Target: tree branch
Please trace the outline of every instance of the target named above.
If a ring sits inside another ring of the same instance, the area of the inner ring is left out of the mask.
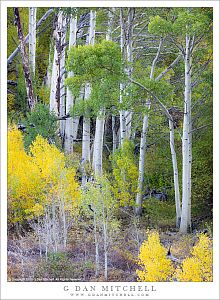
[[[130,78],[128,78],[131,82],[137,85],[143,89],[159,104],[167,118],[173,122],[173,119],[169,112],[163,103],[159,100],[157,96],[147,88],[140,83]]]
[[[183,55],[179,55],[164,71],[159,74],[155,80],[158,81],[166,75],[168,71],[174,67],[180,60],[182,56]]]
[[[53,8],[52,8],[48,10],[42,17],[39,21],[36,26],[36,29],[38,29],[41,25],[49,16],[53,11]],[[20,44],[8,58],[7,61],[7,65],[11,63],[14,58],[18,53],[20,49]],[[29,39],[29,35],[28,33],[24,39],[24,43],[28,43]]]

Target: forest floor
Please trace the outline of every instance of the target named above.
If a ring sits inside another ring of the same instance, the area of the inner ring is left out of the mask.
[[[102,240],[100,234],[100,272],[98,276],[95,276],[95,250],[93,229],[90,229],[85,222],[74,224],[70,232],[67,247],[54,254],[50,253],[46,261],[44,252],[40,255],[38,240],[35,234],[31,231],[19,235],[10,234],[8,240],[8,281],[80,281],[85,282],[106,281],[104,277],[104,250],[102,246]],[[146,238],[146,228],[157,229],[160,234],[160,241],[168,250],[170,249],[172,257],[176,258],[175,266],[185,258],[190,255],[190,251],[197,241],[197,233],[206,230],[211,237],[212,228],[210,220],[206,220],[198,225],[197,229],[190,234],[182,235],[177,231],[174,225],[168,224],[164,225],[160,228],[156,226],[150,226],[149,221],[145,216],[140,219],[138,224],[126,215],[121,214],[121,229],[119,234],[113,235],[109,241],[108,262],[108,281],[123,282],[133,282],[137,281],[136,270],[139,268],[137,263],[140,245]]]

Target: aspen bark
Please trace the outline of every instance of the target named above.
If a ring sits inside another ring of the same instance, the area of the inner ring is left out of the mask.
[[[120,25],[121,29],[120,42],[121,50],[123,59],[125,59],[126,55],[125,51],[126,47],[125,29],[124,14],[123,8],[120,8]],[[122,109],[121,108],[120,115],[120,144],[122,145],[126,137],[126,114],[124,110]],[[123,102],[123,96],[125,85],[124,83],[120,83],[120,94],[119,103],[122,104]]]
[[[82,165],[86,163],[86,162],[90,162],[90,119],[88,116],[84,116],[83,119],[83,131],[82,150]],[[88,35],[88,44],[94,45],[95,39],[95,34],[96,16],[96,12],[91,10],[90,13],[90,23]],[[85,86],[85,92],[84,101],[85,101],[89,98],[91,90],[91,86],[88,82]],[[83,175],[82,184],[83,184],[86,182],[85,174]]]
[[[148,124],[149,114],[145,114],[147,115],[144,115],[142,130],[141,134],[140,147],[139,166],[138,188],[138,191],[136,197],[136,201],[135,214],[139,216],[142,212],[142,193],[143,189],[144,173],[145,154],[146,150],[146,137],[148,128]],[[150,109],[151,103],[150,101],[146,104],[148,109]]]
[[[94,230],[95,246],[95,259],[96,265],[95,274],[96,278],[99,274],[99,268],[100,270],[99,261],[99,243],[98,236],[97,227],[96,212],[94,207],[94,221],[93,219]]]
[[[66,153],[72,153],[73,151],[73,141],[76,140],[77,136],[78,127],[79,121],[79,117],[77,117],[71,118],[73,117],[66,119],[65,136],[64,148]],[[76,46],[77,28],[77,17],[71,17],[70,24],[69,45],[69,50],[72,46]],[[66,113],[68,114],[70,111],[71,107],[73,107],[74,103],[74,98],[69,88],[67,88],[66,105]],[[69,77],[75,76],[71,70],[68,74],[68,78]]]
[[[139,216],[140,214],[141,216],[142,208],[142,200],[143,194],[142,196],[143,191],[144,171],[145,156],[146,148],[146,138],[148,127],[148,125],[149,113],[148,113],[144,115],[141,135],[140,146],[139,166],[138,187],[138,191],[136,197],[136,201],[135,214]],[[156,64],[158,60],[162,45],[163,41],[162,37],[159,44],[157,53],[152,63],[150,75],[150,79],[154,79],[154,72]],[[146,107],[148,111],[150,110],[151,106],[151,101],[149,98],[146,103]]]
[[[51,7],[41,18],[38,22],[36,26],[36,29],[40,27],[42,24],[49,16],[53,11],[53,10]],[[9,65],[13,60],[19,52],[20,50],[20,45],[19,45],[8,58],[7,61],[7,65]],[[29,34],[24,38],[24,42],[25,44],[28,43],[29,39]]]
[[[54,113],[58,116],[59,116],[60,108],[60,70],[61,50],[61,36],[63,21],[63,17],[62,12],[59,12],[57,22],[56,28],[54,32],[54,43],[55,41],[54,50],[54,56],[52,70],[51,82],[50,99],[50,111],[54,111]]]
[[[24,73],[26,88],[27,91],[28,105],[31,111],[32,110],[35,108],[36,100],[34,93],[32,80],[30,70],[29,62],[28,57],[26,51],[25,43],[22,29],[20,19],[19,12],[18,8],[14,8],[15,22],[17,26],[18,36],[20,44],[20,49],[22,61],[22,65]]]
[[[102,160],[103,144],[104,134],[105,114],[105,110],[106,109],[102,108],[99,113],[99,114],[96,119],[96,125],[94,142],[93,159],[93,169],[96,176],[101,176],[102,174]],[[106,36],[106,40],[111,40],[112,32],[113,19],[113,15],[112,11],[109,11],[108,24],[108,26]]]
[[[182,172],[182,211],[180,228],[180,232],[187,233],[188,229],[189,221],[189,207],[190,203],[189,196],[190,196],[189,192],[189,188],[191,185],[191,181],[189,177],[190,171],[190,167],[191,163],[189,163],[190,152],[189,147],[190,149],[190,141],[189,132],[190,126],[191,104],[191,72],[190,59],[191,55],[190,50],[190,38],[188,34],[186,34],[186,42],[185,65],[185,82],[184,105],[184,113],[183,126],[182,149],[182,165],[183,163]]]
[[[188,195],[189,199],[188,206],[188,227],[190,231],[192,229],[191,218],[191,188],[192,186],[191,181],[191,177],[192,159],[192,126],[191,109],[191,84],[190,87],[189,104],[189,160],[188,177]],[[190,54],[190,81],[191,83],[192,69],[192,57]]]
[[[36,45],[36,16],[37,8],[31,7],[29,9],[29,58],[30,66],[33,76],[35,75],[35,63]]]
[[[64,17],[62,23],[61,41],[60,58],[60,102],[59,116],[61,117],[65,115],[66,113],[66,93],[65,95],[66,89],[64,84],[65,78],[65,45],[64,47],[66,40],[66,32],[67,26],[66,21],[66,17]],[[60,133],[62,140],[62,144],[64,143],[65,127],[65,120],[60,120]]]
[[[175,197],[176,215],[176,227],[179,228],[181,219],[181,205],[180,200],[179,181],[178,170],[176,153],[175,149],[174,134],[174,129],[173,120],[169,119],[170,138],[170,147],[172,160],[173,170],[174,183]]]
[[[131,78],[132,73],[133,69],[131,63],[132,65],[133,59],[133,22],[134,18],[135,10],[134,8],[129,8],[128,17],[127,24],[128,22],[127,29],[127,60],[129,64],[129,65],[126,71],[128,78]],[[129,140],[131,136],[132,115],[132,112],[130,111],[126,111],[125,115],[126,121],[126,136]]]
[[[135,81],[132,79],[129,80],[148,92],[150,96],[152,96],[160,106],[161,107],[163,112],[168,119],[169,120],[170,136],[170,144],[172,159],[174,178],[175,199],[176,209],[176,222],[178,228],[179,226],[180,219],[181,213],[181,208],[180,199],[179,184],[178,171],[176,155],[175,149],[174,136],[174,130],[173,119],[165,105],[157,98],[155,94],[154,94],[144,86],[140,83]],[[141,197],[137,199],[137,201],[139,200],[138,204],[142,205],[142,199]],[[140,157],[144,157],[145,154],[142,153],[142,147],[140,150]],[[141,141],[141,145],[143,145],[145,141]],[[140,210],[136,212],[141,214],[141,208]],[[148,124],[142,127],[147,128]],[[139,184],[141,184],[141,180],[140,179]],[[144,170],[145,169],[140,170],[143,172]],[[140,188],[142,188],[142,185],[140,185]],[[139,166],[139,171],[140,169],[140,164]],[[143,168],[143,163],[142,166]],[[142,179],[143,181],[143,176]],[[137,196],[138,198],[138,193]]]

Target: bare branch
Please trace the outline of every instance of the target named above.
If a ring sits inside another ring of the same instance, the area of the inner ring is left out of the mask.
[[[50,8],[42,17],[39,21],[36,26],[36,29],[38,29],[41,25],[49,16],[53,11],[53,8]],[[7,65],[11,63],[14,58],[18,53],[20,49],[20,44],[8,58],[7,61]],[[24,39],[24,43],[28,43],[29,39],[29,35],[28,33]]]

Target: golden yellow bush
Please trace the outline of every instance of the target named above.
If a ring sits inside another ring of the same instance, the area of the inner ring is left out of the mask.
[[[150,232],[148,231],[148,240],[143,242],[140,248],[139,260],[138,264],[142,267],[142,270],[135,270],[139,278],[139,281],[148,282],[159,282],[170,281],[173,273],[174,269],[170,260],[166,258],[167,250],[163,245],[161,245],[159,237],[159,233],[155,231]]]
[[[8,182],[9,216],[9,221],[14,222],[21,221],[24,217],[26,209],[31,209],[34,205],[36,199],[40,199],[42,195],[43,186],[43,182],[41,181],[39,168],[32,162],[32,158],[28,156],[24,149],[23,140],[21,132],[14,126],[8,131]]]
[[[25,153],[22,134],[14,125],[8,132],[8,195],[9,221],[13,223],[24,220],[26,218],[38,217],[44,214],[44,208],[52,203],[61,203],[64,210],[68,210],[70,213],[74,211],[78,203],[80,196],[79,185],[75,179],[75,169],[71,167],[67,168],[65,165],[65,155],[57,149],[54,145],[50,145],[43,137],[37,135],[37,137],[30,147],[30,153]]]
[[[194,246],[191,252],[192,256],[187,258],[182,262],[182,266],[178,269],[176,273],[176,277],[178,281],[187,282],[187,281],[194,282],[209,282],[213,280],[212,268],[213,266],[213,258],[212,243],[208,236],[204,234],[200,234],[198,243]]]

